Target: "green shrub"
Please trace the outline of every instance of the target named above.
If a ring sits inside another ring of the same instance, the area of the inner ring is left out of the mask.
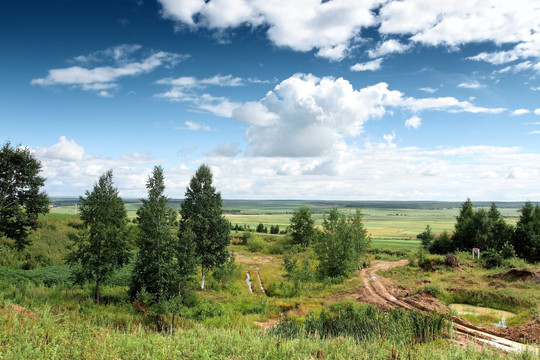
[[[258,238],[252,237],[254,238],[250,238],[247,244],[248,250],[251,252],[265,252],[266,248],[267,248],[267,244],[265,241]]]

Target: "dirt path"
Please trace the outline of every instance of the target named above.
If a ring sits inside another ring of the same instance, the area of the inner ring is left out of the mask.
[[[378,276],[377,272],[381,270],[387,270],[395,267],[407,265],[408,260],[401,260],[392,262],[384,261],[377,261],[373,262],[371,267],[362,269],[360,274],[364,288],[360,291],[364,293],[359,297],[368,302],[384,308],[394,308],[398,307],[408,309],[414,309],[422,311],[439,310],[436,306],[420,299],[410,299],[407,302],[396,298],[388,291],[384,283],[387,280]],[[459,343],[463,338],[470,339],[482,344],[487,344],[501,349],[508,352],[512,352],[528,350],[538,354],[539,351],[537,347],[526,345],[491,334],[468,324],[458,317],[453,316],[453,326],[457,333]]]

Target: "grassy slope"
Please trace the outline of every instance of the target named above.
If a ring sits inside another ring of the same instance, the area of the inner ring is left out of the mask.
[[[69,271],[61,262],[67,251],[67,233],[73,230],[68,225],[74,218],[67,215],[48,215],[43,220],[44,228],[33,235],[34,245],[27,250],[34,257],[27,259],[26,251],[22,254],[8,251],[7,240],[0,240],[5,261],[6,268],[0,268],[0,359],[47,358],[155,358],[159,359],[180,358],[236,358],[240,359],[265,358],[299,359],[316,357],[318,350],[323,350],[326,358],[350,358],[387,359],[397,352],[403,358],[432,359],[504,358],[501,354],[480,352],[472,348],[465,350],[456,348],[446,340],[410,345],[397,344],[387,340],[358,342],[348,337],[321,339],[314,336],[285,339],[260,331],[253,323],[277,318],[282,310],[302,318],[309,311],[319,312],[326,306],[328,298],[343,299],[362,286],[357,276],[338,285],[311,284],[293,298],[267,298],[262,295],[255,277],[256,270],[260,271],[265,286],[283,281],[282,257],[278,254],[251,252],[244,246],[231,246],[244,261],[239,263],[228,285],[209,277],[205,293],[198,296],[194,306],[181,311],[182,317],[176,320],[174,333],[157,332],[153,321],[134,309],[126,294],[126,287],[129,282],[129,271],[125,269],[119,272],[104,289],[104,305],[93,305],[91,298],[91,286],[74,287],[66,281]],[[417,246],[398,230],[405,227],[410,235],[423,229],[425,220],[439,217],[429,211],[410,209],[396,211],[391,208],[366,211],[366,222],[386,228],[373,242],[383,244],[394,250],[404,251]],[[416,282],[424,280],[411,268],[404,268],[391,275],[402,280],[409,279],[413,287],[421,288]],[[251,272],[256,295],[249,294],[245,280],[246,269]],[[441,293],[453,281],[451,275],[441,272]],[[38,269],[29,271],[15,270],[40,256],[35,265]],[[538,294],[537,289],[526,289],[522,293],[527,299]],[[452,215],[444,215],[442,222],[453,224]],[[283,221],[291,216],[273,209]],[[262,241],[274,242],[277,237],[266,236]],[[376,257],[393,256],[376,253]],[[254,218],[255,225],[263,220]],[[428,278],[434,283],[440,279]],[[52,266],[39,269],[44,264]],[[46,258],[47,263],[39,263]]]

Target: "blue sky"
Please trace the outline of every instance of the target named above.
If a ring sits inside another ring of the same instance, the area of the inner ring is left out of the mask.
[[[47,192],[52,196],[81,196],[107,169],[113,169],[115,182],[124,198],[146,196],[145,182],[155,164],[165,167],[168,197],[181,198],[195,169],[204,162],[212,167],[216,184],[224,198],[250,199],[439,200],[540,200],[540,0],[447,2],[426,0],[379,1],[331,0],[117,0],[113,1],[63,0],[40,1],[3,0],[0,15],[0,139],[30,147],[43,164]]]

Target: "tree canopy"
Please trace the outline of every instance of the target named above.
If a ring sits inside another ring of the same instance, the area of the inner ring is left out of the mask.
[[[148,190],[148,199],[141,199],[142,205],[137,211],[139,229],[137,243],[139,250],[135,264],[130,289],[130,295],[134,298],[143,289],[154,297],[155,302],[169,299],[177,293],[182,274],[176,253],[178,249],[178,238],[173,234],[172,230],[176,222],[177,213],[168,204],[168,199],[164,194],[165,188],[163,170],[160,166],[156,166],[148,180],[146,186]]]
[[[293,242],[295,244],[301,245],[305,247],[309,246],[311,242],[315,239],[315,234],[314,219],[312,218],[312,214],[308,206],[303,205],[298,210],[294,212],[290,220],[290,229]]]
[[[118,194],[118,190],[114,187],[111,169],[101,176],[95,185],[92,192],[86,191],[86,198],[80,197],[79,212],[83,225],[79,232],[74,238],[75,248],[68,256],[68,262],[74,268],[75,282],[80,283],[95,280],[95,300],[98,304],[100,300],[100,286],[114,271],[127,263],[129,259],[126,237],[127,213],[123,201]]]
[[[45,193],[39,190],[44,186],[45,179],[38,175],[41,171],[41,163],[31,152],[29,148],[21,147],[13,148],[8,141],[0,150],[0,234],[14,240],[16,248],[20,251],[30,244],[28,237],[29,233],[39,227],[38,214],[48,212],[49,199]]]
[[[195,252],[201,267],[201,289],[204,289],[205,271],[225,264],[229,257],[229,253],[227,247],[230,242],[230,225],[223,215],[221,195],[212,184],[213,178],[210,168],[203,164],[198,169],[192,178],[185,194],[185,199],[182,204],[180,212],[181,216],[180,229],[180,234],[184,234],[193,233],[193,240],[195,244]]]

